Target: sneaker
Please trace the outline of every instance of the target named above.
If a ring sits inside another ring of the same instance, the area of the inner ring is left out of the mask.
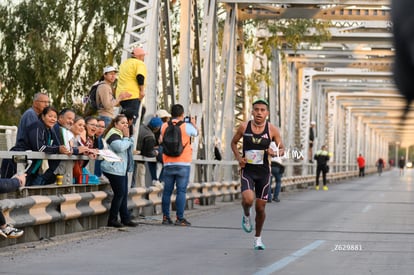
[[[177,219],[175,223],[176,226],[191,226],[191,223],[189,222],[184,218],[180,219]]]
[[[11,238],[12,239],[21,237],[24,233],[24,231],[20,229],[15,228],[8,224],[6,227],[6,228],[0,230],[3,233],[0,235],[4,236],[4,234],[7,238]]]
[[[108,222],[107,226],[112,227],[119,228],[123,227],[123,223],[122,225],[119,221],[111,221],[113,222]]]
[[[249,216],[245,216],[243,213],[242,220],[242,227],[245,232],[248,233],[252,232],[252,226],[250,214]]]
[[[273,198],[273,201],[278,202],[280,202],[280,199],[276,198]]]
[[[132,227],[136,227],[140,224],[139,223],[131,220],[127,222],[122,224],[125,226]]]
[[[317,186],[319,185],[315,186],[315,190],[319,191],[317,190],[319,190],[319,186]]]
[[[328,191],[328,187],[327,186],[323,186],[323,189],[324,191]]]
[[[165,225],[172,225],[173,223],[173,222],[170,217],[164,215],[163,217],[162,224]]]
[[[262,241],[261,238],[262,237],[255,237],[254,242],[254,249],[257,250],[265,250],[265,246]]]
[[[159,181],[157,180],[153,180],[152,182],[152,186],[159,188],[163,188],[163,184]]]

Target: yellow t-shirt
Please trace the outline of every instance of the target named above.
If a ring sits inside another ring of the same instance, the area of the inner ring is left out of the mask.
[[[128,92],[132,95],[130,98],[124,99],[126,100],[139,98],[140,91],[136,76],[140,74],[144,76],[144,86],[147,79],[147,71],[146,66],[144,62],[138,59],[134,58],[129,58],[123,62],[122,62],[119,68],[118,81],[116,91],[116,97],[118,97],[121,92]]]

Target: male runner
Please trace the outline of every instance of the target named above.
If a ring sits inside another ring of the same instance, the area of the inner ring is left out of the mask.
[[[253,111],[252,109],[253,120],[250,120],[240,125],[232,139],[231,146],[233,153],[241,168],[241,187],[243,215],[242,218],[242,228],[249,234],[252,230],[252,226],[250,214],[250,210],[256,197],[255,211],[256,209],[254,248],[257,250],[264,250],[265,246],[262,241],[261,237],[261,233],[265,219],[265,208],[268,197],[268,188],[270,188],[270,182],[271,174],[269,156],[274,157],[276,153],[269,146],[273,140],[279,148],[279,153],[281,157],[284,153],[284,149],[278,128],[270,123],[266,119],[269,114],[269,104],[267,100],[263,99],[258,99],[253,102]],[[238,142],[243,136],[243,140],[242,157],[237,147]]]

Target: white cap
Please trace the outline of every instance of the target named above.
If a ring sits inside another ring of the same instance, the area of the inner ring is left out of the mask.
[[[312,125],[316,125],[316,122],[315,121],[311,121],[310,124]]]
[[[106,66],[103,70],[103,74],[105,74],[111,72],[118,72],[116,68],[112,66]]]
[[[163,118],[166,117],[170,118],[171,117],[171,113],[170,115],[166,110],[162,109],[161,109],[157,111],[156,114],[159,118]]]

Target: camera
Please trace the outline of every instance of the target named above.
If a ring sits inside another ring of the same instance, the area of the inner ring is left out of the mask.
[[[189,116],[185,116],[184,121],[184,122],[189,123],[191,122],[191,118]]]

